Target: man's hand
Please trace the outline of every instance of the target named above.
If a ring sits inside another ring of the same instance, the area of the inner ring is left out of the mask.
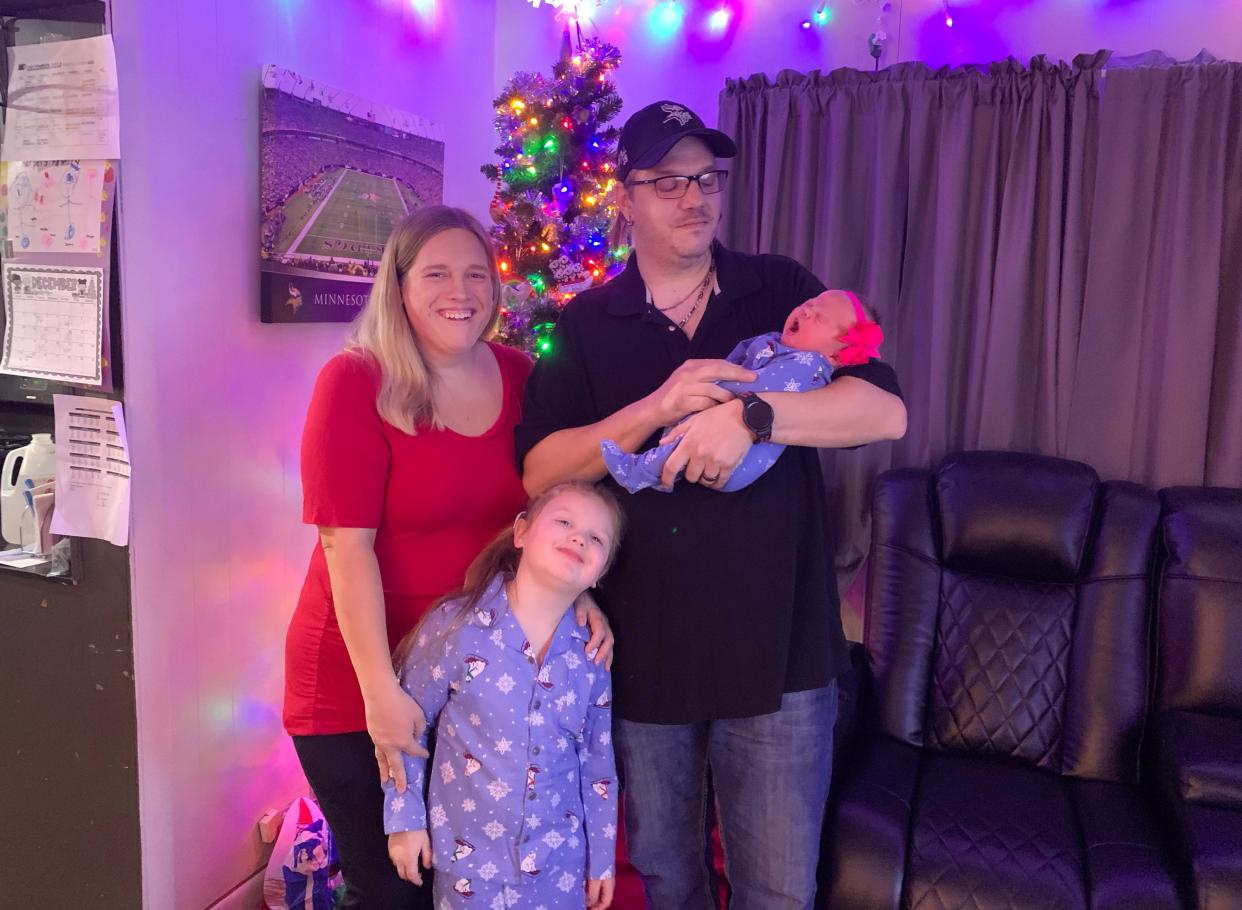
[[[671,426],[687,415],[706,410],[732,399],[733,394],[715,384],[721,380],[751,382],[757,377],[754,372],[723,360],[687,360],[676,369],[655,392],[648,396],[648,402],[653,408],[660,426]]]
[[[662,485],[670,488],[684,470],[685,481],[721,488],[745,457],[754,442],[751,432],[743,423],[741,401],[732,400],[691,416],[671,429],[662,440],[661,444],[680,440],[666,462],[661,478]]]
[[[421,859],[423,868],[430,869],[432,865],[432,853],[430,840],[427,830],[419,830],[393,833],[388,836],[388,850],[390,858],[400,878],[419,886],[424,884],[419,865]]]

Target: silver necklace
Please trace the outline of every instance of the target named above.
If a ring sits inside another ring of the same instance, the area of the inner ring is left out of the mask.
[[[677,322],[677,327],[684,330],[685,326],[694,315],[705,298],[708,287],[714,274],[714,258],[702,283],[699,287],[699,294],[694,304],[691,308],[681,320]]]
[[[676,302],[670,305],[663,307],[658,306],[652,301],[653,308],[664,313],[674,310],[682,305],[693,295],[700,291],[701,284],[696,284],[681,298]],[[709,264],[708,276],[714,266],[714,256]]]

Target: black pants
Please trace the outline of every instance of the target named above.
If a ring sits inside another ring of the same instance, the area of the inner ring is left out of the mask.
[[[430,883],[420,888],[400,878],[389,858],[383,824],[384,795],[379,779],[372,741],[365,732],[340,734],[299,736],[292,737],[303,770],[335,839],[347,891],[337,910],[430,910],[432,904]]]

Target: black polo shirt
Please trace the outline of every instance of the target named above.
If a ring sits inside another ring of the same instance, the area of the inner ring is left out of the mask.
[[[614,711],[625,720],[669,724],[758,715],[779,710],[782,693],[821,687],[845,670],[847,659],[833,567],[833,540],[816,449],[788,446],[772,468],[746,489],[726,494],[682,481],[671,494],[648,489],[631,495],[608,480],[627,510],[628,528],[616,561],[597,592],[615,632]],[[740,340],[780,329],[792,308],[825,290],[816,277],[790,258],[734,253],[715,245],[719,293],[712,296],[692,340],[649,304],[634,256],[623,273],[605,285],[582,293],[565,307],[552,338],[552,348],[538,362],[528,383],[522,419],[516,431],[518,466],[535,445],[556,430],[592,424],[654,391],[686,359],[724,358]],[[894,370],[877,360],[837,371],[836,376],[857,376],[900,395]],[[655,445],[658,432],[642,448]]]

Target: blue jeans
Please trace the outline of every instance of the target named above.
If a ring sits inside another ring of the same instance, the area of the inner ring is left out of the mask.
[[[810,910],[814,901],[822,822],[831,778],[833,730],[837,709],[836,682],[821,689],[785,694],[779,711],[766,715],[682,725],[657,725],[614,719],[614,740],[623,783],[626,835],[630,860],[642,877],[649,905],[654,910],[712,910],[717,906],[704,856],[704,834],[708,804],[708,775],[713,787],[733,910]]]

